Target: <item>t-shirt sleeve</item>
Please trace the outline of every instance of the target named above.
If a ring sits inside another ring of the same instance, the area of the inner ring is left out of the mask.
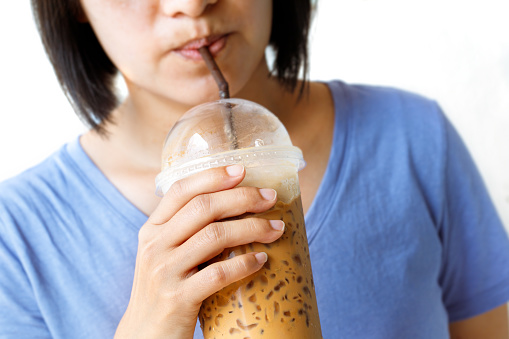
[[[21,263],[17,257],[7,234],[3,232],[0,235],[0,299],[0,339],[46,338],[52,338],[40,312],[28,278]],[[3,222],[0,217],[0,230],[4,231],[4,227]]]
[[[495,308],[509,301],[509,240],[506,232],[491,201],[481,177],[471,157],[457,132],[446,118],[444,118],[444,139],[446,143],[444,155],[444,200],[442,204],[443,210],[439,227],[439,232],[443,245],[443,259],[440,277],[444,303],[449,315],[449,321],[454,322],[478,315]]]

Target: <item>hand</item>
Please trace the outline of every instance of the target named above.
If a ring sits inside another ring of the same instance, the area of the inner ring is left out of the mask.
[[[238,165],[208,170],[178,181],[171,187],[139,233],[139,242],[132,293],[127,309],[117,329],[115,338],[192,338],[201,304],[207,297],[228,285],[250,275],[260,269],[267,260],[266,253],[248,253],[223,261],[214,263],[199,271],[198,266],[220,254],[224,249],[253,242],[270,243],[279,238],[283,233],[281,220],[271,221],[259,218],[246,218],[237,220],[219,221],[247,213],[261,213],[275,205],[277,193],[271,189],[260,189],[252,187],[236,187],[245,177],[245,169]]]

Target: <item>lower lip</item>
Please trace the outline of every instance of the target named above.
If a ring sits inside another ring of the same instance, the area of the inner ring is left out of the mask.
[[[198,49],[182,49],[178,50],[174,50],[174,52],[188,60],[200,61],[203,60],[200,53]],[[213,56],[216,56],[225,46],[227,38],[227,35],[225,35],[208,46],[209,50]]]

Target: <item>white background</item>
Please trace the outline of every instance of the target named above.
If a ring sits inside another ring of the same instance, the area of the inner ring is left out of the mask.
[[[319,8],[312,31],[311,52],[311,78],[323,80],[338,78],[348,82],[396,86],[436,99],[462,135],[479,167],[505,225],[509,227],[509,23],[507,19],[508,0],[428,0],[424,1],[400,0],[319,0]],[[28,1],[1,1],[0,6],[0,40],[2,45],[0,56],[0,181],[5,179],[42,160],[64,143],[72,139],[84,129],[62,94],[41,46],[32,18]]]

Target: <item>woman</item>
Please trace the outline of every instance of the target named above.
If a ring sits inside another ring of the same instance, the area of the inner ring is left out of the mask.
[[[197,266],[225,248],[252,242],[271,242],[282,236],[284,224],[256,219],[220,222],[223,218],[270,209],[277,199],[273,190],[260,188],[236,188],[246,173],[242,166],[213,169],[177,182],[161,200],[154,195],[154,178],[159,171],[161,146],[167,132],[184,112],[198,104],[217,99],[217,87],[196,49],[207,44],[229,83],[231,95],[260,103],[276,114],[288,129],[294,144],[302,149],[309,166],[299,174],[321,323],[324,338],[386,338],[507,337],[507,315],[505,305],[509,298],[509,242],[478,175],[460,139],[433,101],[395,89],[348,85],[338,81],[326,84],[297,81],[298,72],[307,62],[306,42],[310,13],[309,1],[221,0],[112,0],[52,1],[32,0],[42,38],[61,83],[79,115],[93,128],[38,166],[2,184],[0,198],[1,255],[3,266],[0,281],[0,332],[3,337],[120,338],[200,338],[196,320],[201,303],[208,295],[260,269],[267,258],[264,253],[248,253],[198,271]],[[118,69],[124,78],[130,95],[118,106],[111,84]],[[270,43],[276,50],[276,64],[270,71],[264,52]]]

